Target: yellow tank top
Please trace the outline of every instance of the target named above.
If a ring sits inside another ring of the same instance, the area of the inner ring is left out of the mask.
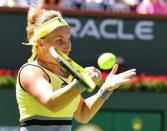
[[[48,109],[40,103],[35,99],[21,87],[19,80],[19,74],[18,76],[16,86],[16,97],[19,109],[20,115],[20,121],[27,118],[38,115],[39,116],[44,116],[54,118],[69,117],[73,117],[73,114],[76,110],[80,101],[80,95],[77,97],[68,105],[63,109],[57,112],[52,112],[52,111]],[[50,83],[51,83],[55,90],[57,90],[61,88],[63,88],[65,82],[69,83],[72,81],[72,77],[70,77],[66,79],[61,78],[61,77],[56,75],[44,68],[40,66],[38,66],[40,68],[47,74],[50,79]],[[30,64],[26,64],[29,66],[29,65],[33,66],[37,66],[37,65]],[[24,68],[25,64],[24,66],[21,68]]]

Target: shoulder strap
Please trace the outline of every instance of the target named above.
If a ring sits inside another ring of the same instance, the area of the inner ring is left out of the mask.
[[[18,73],[18,81],[21,88],[25,91],[26,91],[22,85],[20,79],[20,75],[23,68],[27,66],[34,66],[40,68],[47,76],[49,80],[48,81],[50,84],[51,82],[51,80],[49,76],[45,70],[41,67],[37,65],[27,63],[23,65],[20,69]]]

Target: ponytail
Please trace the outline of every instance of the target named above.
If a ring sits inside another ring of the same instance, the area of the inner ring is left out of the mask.
[[[39,8],[37,8],[31,7],[30,9],[29,7],[27,18],[27,27],[26,25],[27,38],[29,42],[32,41],[33,33],[34,35],[34,30],[36,26],[36,22],[38,21],[38,18],[44,10],[43,10]],[[37,55],[37,50],[36,43],[34,43],[32,47],[32,54],[30,58],[29,57],[28,62],[33,62],[35,59]]]
[[[27,25],[26,29],[27,35],[27,39],[30,40],[32,38],[36,24],[37,21],[39,16],[41,15],[42,11],[42,9],[38,8],[31,7],[30,9],[29,7],[29,9],[27,17]]]

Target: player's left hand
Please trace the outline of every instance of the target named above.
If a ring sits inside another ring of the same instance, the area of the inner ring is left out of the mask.
[[[89,73],[92,79],[95,83],[97,86],[101,84],[102,76],[101,71],[98,69],[92,66],[91,67],[87,67],[85,68]]]

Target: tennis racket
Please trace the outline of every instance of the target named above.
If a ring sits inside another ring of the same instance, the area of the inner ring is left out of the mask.
[[[81,66],[74,61],[66,55],[63,53],[52,47],[50,49],[49,47],[49,52],[54,59],[59,62],[60,65],[64,67],[63,68],[71,74],[71,75],[79,80],[88,87],[88,91],[90,92],[94,90],[96,86],[92,79],[91,80],[91,76],[90,76],[88,71],[87,71]]]

